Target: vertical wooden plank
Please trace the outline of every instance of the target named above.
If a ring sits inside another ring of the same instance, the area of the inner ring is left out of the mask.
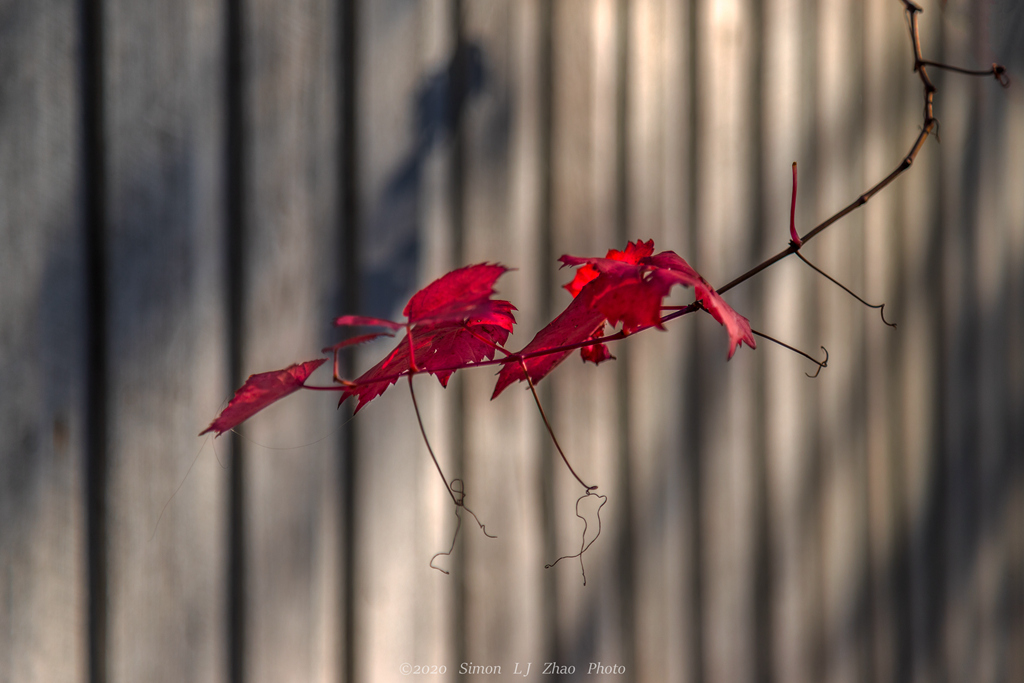
[[[1007,388],[1006,403],[1002,406],[1008,443],[1002,455],[1007,465],[1002,475],[1002,485],[1005,489],[1000,513],[1003,537],[1007,555],[1002,595],[996,608],[1003,620],[1001,628],[1005,629],[1005,663],[996,671],[1008,680],[1024,679],[1024,458],[1019,457],[1024,440],[1024,422],[1018,418],[1024,413],[1024,202],[1019,194],[1008,189],[1024,185],[1024,97],[1020,89],[1012,87],[997,94],[997,100],[1004,100],[1005,112],[989,135],[1004,151],[999,182],[1005,190],[996,194],[995,202],[1000,208],[997,218],[1006,234],[1006,279],[1002,302],[1005,314],[1009,316],[1003,353],[1002,376]],[[983,49],[995,51],[994,58],[1015,74],[1021,73],[1024,62],[1024,44],[1022,40],[1024,10],[1019,3],[1004,1],[991,6],[988,24],[990,39]]]
[[[777,681],[816,681],[812,668],[814,635],[818,628],[814,611],[820,600],[812,559],[816,551],[814,525],[807,512],[815,494],[813,487],[814,459],[811,441],[813,417],[813,381],[803,375],[809,368],[805,360],[764,342],[756,352],[764,355],[766,472],[771,554],[772,675]],[[814,205],[811,144],[804,120],[807,99],[814,86],[803,77],[813,42],[813,27],[807,26],[800,2],[781,0],[765,5],[765,59],[762,109],[764,118],[764,156],[761,170],[764,187],[764,241],[772,253],[788,242],[786,227],[790,209],[792,162],[798,161],[801,188],[797,206],[797,230],[805,233],[819,216]],[[822,342],[819,336],[808,329],[807,303],[819,282],[793,258],[760,275],[765,292],[764,331],[810,351]]]
[[[864,297],[871,303],[886,302],[886,318],[900,326],[896,330],[881,324],[869,314],[865,321],[865,354],[867,458],[870,592],[870,657],[868,676],[880,682],[907,680],[910,645],[907,617],[905,520],[901,497],[902,450],[897,441],[899,402],[896,359],[904,311],[893,307],[899,270],[900,224],[898,220],[898,187],[893,187],[872,199],[864,209],[865,257]],[[899,18],[900,7],[886,0],[877,0],[865,4],[864,50],[865,54],[865,120],[864,181],[868,185],[890,173],[906,143],[903,131],[892,124],[900,120],[900,73],[907,59],[907,34]]]
[[[684,425],[678,416],[684,414],[685,359],[691,351],[687,329],[693,321],[684,319],[671,324],[665,333],[650,331],[619,346],[628,346],[629,428],[626,447],[631,503],[634,595],[632,609],[636,628],[624,637],[631,639],[635,654],[631,675],[637,680],[682,681],[694,647],[683,616],[686,563],[684,509],[681,487]],[[650,1],[628,4],[627,72],[620,87],[627,100],[624,161],[629,239],[654,239],[657,250],[672,249],[686,258],[689,226],[685,226],[685,199],[680,197],[680,189],[686,186],[685,141],[682,133],[689,127],[687,81],[682,77],[684,16],[682,3]],[[687,303],[693,293],[680,290],[673,298]]]
[[[451,123],[448,107],[451,43],[449,3],[364,2],[360,18],[358,129],[362,143],[360,188],[361,219],[362,313],[399,319],[410,296],[420,287],[451,269],[450,198],[447,160],[442,153],[450,139]],[[359,557],[357,617],[361,627],[355,641],[358,680],[391,680],[403,663],[447,665],[449,677],[453,674],[453,637],[448,633],[455,609],[453,598],[461,573],[446,576],[429,565],[434,554],[448,549],[456,523],[450,502],[420,436],[406,383],[402,381],[359,413],[359,449],[368,455],[360,472],[356,508],[359,518]],[[449,480],[463,474],[453,469],[449,405],[454,391],[443,391],[433,377],[416,377],[416,393],[430,441]],[[359,371],[372,366],[395,345],[394,339],[360,348]],[[451,572],[461,565],[461,548],[454,557],[437,557],[435,565]]]
[[[1009,269],[1012,262],[1012,228],[1000,219],[1006,208],[1000,200],[1006,190],[999,186],[1005,170],[1006,142],[986,131],[1002,131],[1006,96],[981,79],[979,136],[976,143],[979,160],[978,187],[972,223],[978,244],[976,259],[977,289],[979,372],[975,379],[978,384],[978,421],[980,432],[975,446],[978,463],[978,521],[972,554],[976,565],[972,602],[977,621],[977,643],[974,666],[967,672],[971,678],[981,681],[997,681],[1006,670],[1009,641],[1003,609],[1008,601],[1008,565],[1010,542],[1006,529],[1013,454],[1009,419],[1004,412],[1010,401],[1010,389],[1005,380],[1010,324],[1016,312],[1007,308],[1009,288]],[[974,55],[984,49],[984,37],[987,31],[976,32]],[[984,12],[978,10],[978,23],[984,25]]]
[[[554,69],[552,163],[552,258],[562,254],[602,255],[611,247],[623,248],[615,218],[619,208],[617,141],[619,18],[615,1],[555,3],[553,10]],[[564,560],[555,567],[558,596],[557,654],[566,663],[621,662],[627,654],[629,596],[622,591],[621,572],[624,520],[628,519],[628,489],[622,473],[621,406],[623,388],[616,369],[582,364],[575,353],[549,378],[554,427],[567,457],[587,484],[600,486],[598,492],[610,498],[601,513],[602,535],[586,554],[587,584],[584,588],[578,560]],[[575,515],[575,504],[583,489],[556,460],[553,472],[554,510],[558,555],[577,553],[581,543],[582,523]],[[560,273],[555,276],[550,296],[555,314],[569,303],[568,293],[558,288],[572,277]],[[594,533],[598,500],[592,497],[581,504],[581,513],[589,518],[589,535]]]
[[[900,208],[900,279],[897,297],[900,319],[900,345],[898,353],[900,404],[899,446],[903,453],[905,522],[907,538],[911,657],[909,676],[914,681],[932,680],[936,674],[936,627],[941,607],[942,562],[937,543],[941,522],[943,477],[941,407],[947,393],[939,370],[945,342],[939,332],[943,323],[935,293],[941,291],[939,246],[944,240],[939,217],[946,209],[929,200],[928,189],[938,181],[938,151],[932,140],[917,157],[913,170],[896,189]],[[917,134],[922,122],[922,92],[920,83],[904,74],[901,85],[901,130],[905,140]],[[921,38],[927,54],[939,54],[934,15],[921,23]],[[943,95],[944,101],[952,101],[948,89]],[[941,310],[948,310],[948,302],[942,301]]]
[[[293,362],[316,357],[329,340],[331,308],[337,290],[334,193],[337,186],[336,18],[334,4],[315,0],[299,2],[254,1],[243,5],[245,207],[242,364],[247,372],[284,367]],[[244,489],[246,584],[244,672],[248,680],[330,680],[336,678],[337,612],[337,447],[338,416],[329,397],[304,391],[248,424]],[[330,376],[329,368],[314,376],[313,383],[326,384]]]
[[[1006,615],[1007,655],[1007,680],[1024,677],[1024,461],[1014,445],[1024,442],[1024,424],[1016,417],[1024,413],[1024,315],[1024,255],[1024,200],[1006,192],[1001,201],[1004,207],[1003,219],[1008,234],[1009,272],[1005,310],[1015,312],[1008,334],[1005,365],[1010,394],[1005,410],[1010,426],[1010,445],[1005,452],[1011,463],[1007,477],[1009,490],[1004,510],[1007,553],[1006,600],[1003,606]],[[1007,187],[1020,186],[1024,181],[1024,96],[1018,91],[1008,94],[1008,111],[1003,124],[1002,139],[1006,141],[1007,151],[1003,176]],[[1024,55],[1018,46],[1018,64],[1024,62]]]
[[[981,189],[980,127],[985,116],[981,80],[941,75],[942,121],[950,123],[952,143],[947,150],[945,129],[941,151],[941,232],[943,243],[941,278],[949,283],[943,289],[942,315],[943,352],[941,369],[943,381],[942,430],[942,515],[933,516],[939,527],[936,549],[943,573],[931,601],[938,606],[934,664],[953,679],[975,678],[978,672],[981,623],[978,592],[981,568],[979,558],[982,527],[980,490],[983,458],[987,457],[983,420],[984,362],[981,357],[984,308],[980,307],[982,272],[993,264],[981,265],[983,252],[976,215]],[[959,20],[946,22],[936,15],[928,18],[939,25],[934,49],[941,49],[942,59],[956,64],[971,63],[973,55],[972,43],[978,29],[977,16],[961,3]]]
[[[697,329],[695,393],[704,409],[699,436],[702,502],[703,602],[704,676],[707,681],[748,681],[755,675],[753,548],[756,540],[752,500],[755,492],[753,463],[754,411],[750,385],[754,380],[752,355],[744,349],[725,365],[725,332],[709,316],[694,316]],[[746,114],[753,106],[751,80],[755,65],[753,8],[749,2],[703,2],[699,8],[697,30],[699,37],[696,94],[698,102],[698,145],[694,152],[699,176],[696,199],[696,244],[692,265],[713,284],[719,284],[746,267],[750,260],[752,196],[754,178],[753,131]],[[737,310],[751,316],[749,293],[739,290],[728,299]]]
[[[106,103],[109,227],[107,232],[108,390],[107,517],[109,638],[106,654],[110,680],[218,680],[223,674],[223,475],[211,453],[199,459],[183,484],[193,459],[204,443],[194,437],[223,400],[223,349],[225,330],[221,312],[222,133],[220,111],[222,35],[218,4],[199,1],[156,6],[114,2],[104,5]]]
[[[415,19],[416,41],[402,47],[413,81],[397,83],[390,97],[399,97],[400,140],[411,134],[407,147],[392,165],[388,183],[377,200],[385,213],[399,191],[399,201],[416,207],[407,219],[384,218],[387,231],[403,231],[416,245],[415,275],[402,299],[443,274],[469,263],[464,259],[464,136],[460,122],[465,119],[467,105],[483,84],[483,60],[462,42],[463,20],[460,4],[454,0],[435,0],[420,7]],[[449,676],[458,674],[460,663],[475,656],[467,651],[467,589],[471,574],[468,550],[471,538],[482,537],[470,516],[462,513],[462,528],[455,534],[460,523],[450,494],[438,475],[414,422],[409,423],[410,454],[417,478],[417,539],[410,539],[417,555],[404,570],[416,603],[415,616],[418,627],[407,636],[409,642],[400,642],[394,656],[413,651],[420,661],[444,663]],[[463,373],[456,373],[445,390],[433,379],[423,375],[416,381],[420,408],[430,441],[449,483],[461,478],[469,509],[477,510],[484,500],[468,480],[463,412],[465,398]],[[389,269],[401,269],[404,258],[391,241]],[[403,412],[411,421],[408,390],[396,397],[407,404]],[[403,186],[395,185],[394,178],[411,177]]]
[[[989,681],[1002,679],[1008,668],[1009,635],[1004,610],[1009,601],[1009,546],[1006,534],[1011,495],[1013,446],[1010,422],[1003,412],[1011,402],[1006,370],[1007,359],[1020,355],[1020,348],[1009,351],[1011,321],[1020,315],[1020,309],[1008,308],[1014,229],[1004,218],[1008,207],[1001,201],[1007,190],[1000,186],[1006,172],[1005,159],[1009,149],[1005,126],[1008,99],[990,80],[972,79],[966,84],[973,100],[963,141],[963,161],[960,168],[964,223],[969,231],[972,248],[962,258],[971,260],[964,273],[974,281],[968,284],[972,345],[975,373],[969,379],[974,385],[976,433],[963,451],[953,451],[954,458],[972,461],[973,473],[962,486],[969,487],[962,504],[965,519],[958,525],[950,524],[950,575],[957,582],[947,587],[950,604],[947,651],[955,653],[950,660],[950,677]],[[967,4],[961,40],[949,29],[950,59],[966,64],[982,59],[984,64],[998,58],[993,52],[991,8]],[[955,475],[950,477],[950,495],[961,498]],[[957,359],[958,367],[966,364],[965,359]],[[957,472],[963,471],[959,465],[950,465]]]
[[[358,132],[359,128],[357,95],[360,81],[359,48],[362,43],[359,28],[359,17],[362,11],[361,2],[341,3],[338,8],[338,93],[339,111],[338,223],[341,234],[338,246],[338,260],[342,271],[338,312],[359,311],[361,269],[358,249],[361,242],[360,223],[363,208],[360,202],[359,161],[363,151]],[[356,499],[363,458],[358,448],[358,425],[349,420],[342,427],[340,442],[339,494],[342,544],[339,550],[341,564],[339,581],[342,585],[339,655],[341,659],[337,679],[343,683],[354,683],[361,654],[355,647],[358,627],[357,616],[358,527]],[[344,356],[344,374],[354,376],[355,350],[351,349]]]
[[[813,283],[819,308],[821,343],[829,349],[831,363],[820,385],[820,446],[822,463],[822,552],[825,655],[825,681],[851,681],[863,678],[866,557],[866,531],[863,404],[863,333],[866,311],[840,289],[821,279]],[[817,214],[824,217],[842,208],[866,186],[862,165],[862,147],[852,142],[862,140],[862,15],[859,4],[837,0],[819,4],[817,108]],[[862,291],[864,213],[851,214],[804,250],[809,260],[855,291]]]
[[[642,359],[637,361],[637,375],[644,374],[647,381],[661,376],[668,386],[662,388],[660,405],[665,409],[675,404],[675,413],[651,414],[658,427],[658,438],[647,446],[659,452],[663,492],[663,520],[651,519],[647,523],[667,525],[660,542],[666,567],[662,579],[666,583],[664,617],[668,653],[660,654],[665,680],[686,682],[699,679],[701,655],[699,596],[695,590],[701,557],[697,546],[699,515],[695,515],[697,482],[688,475],[697,450],[688,429],[696,413],[693,395],[688,389],[693,379],[693,324],[686,323],[672,329],[664,341],[650,341],[651,345],[664,344],[653,357],[662,356],[675,366],[663,375],[658,367],[645,367]],[[662,244],[692,259],[694,202],[695,177],[693,159],[695,120],[695,78],[693,29],[694,3],[690,2],[665,2],[656,21],[661,21],[662,43],[660,59],[663,64],[661,110],[662,179],[660,205]],[[639,671],[658,671],[648,643],[650,623],[641,612],[635,637]],[[634,417],[633,430],[640,447],[649,428]],[[643,409],[641,389],[636,389],[638,400],[633,409],[638,415]],[[630,173],[638,173],[642,159],[630,163]],[[638,589],[647,583],[640,571],[637,576]]]
[[[493,369],[465,373],[464,423],[466,487],[472,485],[474,508],[498,540],[485,539],[471,523],[465,530],[465,654],[476,663],[502,664],[502,673],[525,672],[529,661],[535,674],[545,657],[543,593],[544,569],[544,522],[542,492],[538,487],[539,457],[547,457],[547,445],[538,448],[542,423],[529,393],[514,386],[493,402],[489,400],[496,380]],[[538,33],[538,4],[505,2],[463,5],[464,42],[481,53],[484,79],[482,90],[468,102],[463,114],[462,182],[464,263],[499,262],[517,269],[498,280],[499,295],[517,304],[517,332],[507,345],[515,349],[527,344],[531,333],[547,322],[539,318],[537,301],[540,272],[553,266],[538,260],[538,180],[541,176],[537,153],[538,115],[536,57]]]
[[[0,681],[84,681],[87,677],[87,590],[85,555],[85,425],[86,404],[85,291],[86,271],[82,216],[77,209],[81,196],[81,111],[78,13],[74,2],[8,3],[0,26],[0,148],[0,173],[4,186],[0,207],[0,384],[5,388],[0,401],[0,565]]]

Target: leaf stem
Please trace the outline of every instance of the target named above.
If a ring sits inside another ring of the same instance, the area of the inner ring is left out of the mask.
[[[795,212],[796,208],[798,180],[797,167],[797,163],[795,160],[792,165],[792,191],[790,217],[790,231],[791,241],[795,244],[798,249],[801,244],[801,241],[797,232],[795,222]]]
[[[428,439],[418,406],[413,386],[413,376],[411,373],[408,377],[408,384],[411,397],[421,434],[425,443],[431,458],[437,470],[445,485],[445,489],[449,492],[454,504],[458,507],[463,505],[462,498],[456,498],[455,494],[442,470]]]
[[[575,471],[569,462],[557,439],[536,391],[535,386],[529,375],[528,370],[524,361],[520,359],[520,365],[523,371],[540,414],[550,436],[557,450],[566,466],[574,477],[587,492],[588,494],[598,488],[596,485],[592,486],[586,484]]]
[[[462,524],[462,519],[458,512],[459,507],[472,515],[484,535],[490,538],[498,538],[486,531],[486,527],[479,518],[465,503],[466,494],[464,482],[458,478],[454,479],[449,483],[442,470],[438,460],[429,442],[418,406],[413,387],[413,375],[409,374],[408,379],[409,389],[418,423],[422,436],[432,460],[448,491],[456,507],[455,512],[458,522],[456,529],[453,535],[450,551],[437,553],[431,558],[430,566],[445,574],[449,574],[449,572],[433,564],[434,559],[442,555],[450,555],[454,548],[455,542]],[[456,491],[455,486],[457,481],[461,487]]]

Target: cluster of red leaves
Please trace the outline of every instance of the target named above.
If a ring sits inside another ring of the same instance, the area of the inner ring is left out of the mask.
[[[351,396],[359,397],[356,412],[402,377],[424,372],[435,375],[444,387],[456,370],[493,360],[496,352],[505,354],[492,399],[514,382],[529,379],[536,384],[578,347],[584,360],[598,363],[613,358],[602,340],[606,325],[620,325],[624,336],[662,325],[662,302],[674,285],[693,286],[700,306],[726,327],[729,337],[729,359],[741,343],[756,347],[748,321],[733,310],[701,276],[680,257],[671,250],[655,254],[653,241],[629,243],[624,251],[610,250],[604,258],[561,257],[562,264],[579,268],[573,280],[565,287],[573,296],[572,302],[518,353],[510,353],[503,347],[515,323],[512,303],[493,299],[495,281],[508,270],[500,265],[483,263],[449,272],[414,295],[403,312],[408,322],[345,315],[335,320],[335,325],[382,327],[393,332],[404,329],[406,335],[386,357],[354,381],[339,380],[342,401]],[[326,360],[318,359],[250,377],[221,413],[203,433],[227,431],[270,404],[303,387],[309,375]],[[370,333],[351,338],[323,351],[337,353],[338,349],[390,333]]]
[[[340,326],[363,325],[381,325],[395,330],[406,327],[406,335],[386,357],[356,380],[345,386],[341,401],[351,396],[359,396],[356,412],[372,399],[380,395],[401,376],[414,372],[425,371],[435,375],[442,386],[446,386],[455,369],[493,358],[498,348],[505,343],[515,323],[512,311],[517,310],[509,301],[492,299],[494,282],[508,270],[502,266],[485,263],[461,268],[447,274],[416,293],[403,311],[409,321],[404,325],[385,320],[370,319],[353,316],[343,316],[334,322]]]
[[[524,364],[533,383],[537,383],[573,351],[557,349],[601,338],[606,324],[622,326],[622,332],[627,335],[652,327],[662,328],[662,302],[674,285],[693,286],[696,291],[696,298],[711,315],[728,329],[730,341],[728,358],[732,357],[738,345],[745,342],[751,349],[756,346],[748,321],[733,310],[699,274],[674,252],[666,251],[655,254],[653,240],[628,243],[625,251],[609,250],[605,258],[583,258],[565,255],[560,258],[563,266],[581,266],[572,281],[564,287],[575,297],[566,310],[540,331],[520,353],[530,357],[521,364],[507,364],[500,373],[492,398],[497,396],[512,382],[525,380]],[[603,342],[581,347],[583,361],[598,363],[613,358]]]

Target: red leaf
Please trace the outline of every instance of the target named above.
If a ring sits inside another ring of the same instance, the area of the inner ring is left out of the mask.
[[[745,343],[751,348],[756,348],[756,343],[748,320],[729,306],[714,289],[705,282],[696,288],[696,298],[702,300],[704,307],[718,322],[726,327],[729,337],[729,350],[727,358],[731,359],[736,349],[741,343]]]
[[[575,298],[563,312],[537,334],[534,339],[519,353],[526,354],[578,343],[594,338],[594,334],[603,329],[604,317],[593,305],[592,294],[585,287],[579,296]],[[524,359],[531,381],[538,382],[565,359],[573,351],[567,350]],[[508,363],[501,369],[492,398],[496,398],[507,386],[516,381],[523,381],[527,378],[520,363]]]
[[[751,348],[757,348],[748,320],[733,309],[725,302],[713,287],[680,257],[672,251],[666,251],[646,259],[647,263],[659,267],[661,276],[676,278],[680,284],[695,286],[695,300],[701,300],[705,309],[721,324],[726,327],[730,341],[728,357],[730,360],[739,344],[745,343]]]
[[[663,299],[674,285],[692,286],[708,312],[727,328],[730,340],[729,358],[739,344],[744,342],[754,349],[755,343],[747,320],[733,310],[695,270],[673,251],[654,254],[654,241],[628,243],[624,251],[609,250],[605,258],[583,258],[565,255],[560,258],[563,265],[580,266],[573,280],[565,287],[575,297],[566,310],[540,331],[520,353],[524,355],[575,344],[602,336],[604,322],[614,325],[621,323],[623,332],[629,334],[648,327],[661,327],[661,308]],[[570,351],[559,351],[524,360],[530,378],[535,384],[567,357]],[[501,370],[492,398],[496,397],[512,382],[526,380],[522,365],[509,363]],[[599,362],[613,358],[603,344],[583,347],[580,352],[585,361]]]
[[[606,255],[606,259],[637,265],[642,258],[652,256],[654,244],[652,240],[645,242],[639,240],[635,243],[630,242],[624,251],[610,249]],[[575,298],[585,285],[598,277],[599,273],[597,268],[588,263],[577,271],[575,278],[569,283],[563,287]],[[579,259],[571,256],[565,255],[560,259],[564,265],[578,265],[589,261],[591,259]]]
[[[594,305],[612,325],[622,323],[623,331],[629,334],[642,327],[656,326],[660,328],[661,303],[673,284],[681,284],[676,278],[663,276],[654,268],[649,267],[654,246],[653,240],[628,243],[625,251],[609,250],[605,258],[582,258],[564,255],[560,259],[563,265],[578,266],[582,265],[573,281],[566,288],[577,293],[585,287],[591,287]]]
[[[413,371],[413,360],[416,369],[434,374],[444,387],[456,369],[493,358],[499,346],[504,344],[513,328],[515,307],[508,301],[491,299],[494,283],[507,269],[499,265],[485,263],[466,267],[451,272],[416,293],[404,310],[409,319],[407,334],[385,358],[345,389],[342,400],[351,396],[359,397],[356,412],[403,376]]]
[[[489,298],[494,294],[493,284],[508,269],[500,265],[483,263],[458,269],[439,278],[415,294],[404,309],[403,314],[407,316],[410,324],[452,322],[459,322],[472,318],[480,323],[504,325],[507,321],[508,309],[515,310],[509,303]],[[509,305],[507,310],[502,305]]]
[[[560,260],[566,265],[585,265],[580,270],[591,269],[598,276],[584,275],[585,286],[601,290],[595,295],[594,304],[612,325],[622,322],[623,330],[628,334],[642,327],[655,326],[661,328],[661,300],[675,284],[695,287],[697,301],[701,299],[706,310],[727,329],[730,341],[728,359],[732,357],[737,346],[744,342],[753,349],[756,345],[748,321],[728,305],[707,281],[702,278],[686,261],[670,250],[653,255],[653,241],[642,242],[628,244],[625,252],[609,251],[606,259],[563,256]]]
[[[300,389],[308,378],[327,359],[319,359],[293,365],[281,370],[251,375],[220,414],[200,435],[214,430],[217,436],[231,429],[274,402]]]

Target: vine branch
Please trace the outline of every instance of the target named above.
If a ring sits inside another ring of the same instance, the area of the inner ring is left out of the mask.
[[[791,221],[791,241],[787,247],[754,266],[716,290],[718,294],[723,294],[757,275],[787,257],[798,252],[806,243],[866,203],[889,185],[912,166],[925,142],[937,129],[938,121],[934,115],[934,96],[937,90],[928,73],[928,66],[971,76],[994,76],[1004,88],[1009,85],[1009,77],[1004,66],[997,64],[986,70],[973,70],[924,59],[922,51],[919,26],[919,19],[923,9],[911,0],[899,0],[903,7],[914,58],[913,71],[917,73],[923,89],[923,116],[921,130],[900,162],[891,172],[844,207],[822,221],[802,236],[796,234],[795,224]],[[590,345],[619,341],[656,325],[647,325],[634,330],[627,334],[621,331],[598,338],[525,353],[510,352],[500,347],[495,347],[506,356],[470,364],[456,364],[446,367],[433,368],[428,372],[439,372],[523,362],[532,358],[571,351]],[[416,367],[413,358],[411,371],[376,377],[371,380],[340,381],[340,386],[328,386],[304,385],[306,389],[326,391],[342,391],[353,386],[392,381],[404,376],[410,376],[428,371]],[[700,309],[700,303],[696,302],[687,306],[680,307],[661,317],[659,326]],[[796,188],[794,166],[794,194]]]

